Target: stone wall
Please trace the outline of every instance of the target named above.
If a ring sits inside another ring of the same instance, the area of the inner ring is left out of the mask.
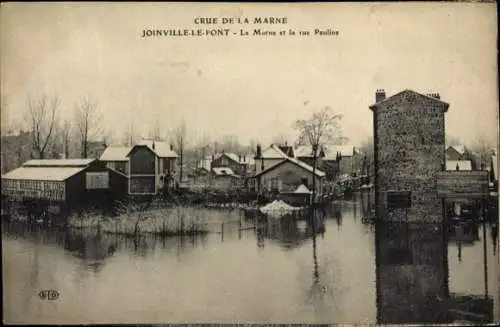
[[[445,126],[444,116],[445,108],[443,103],[411,91],[407,91],[395,96],[374,109],[375,146],[376,170],[376,196],[379,212],[386,210],[387,192],[394,191],[411,191],[412,207],[405,213],[414,218],[430,216],[436,218],[441,215],[441,204],[437,195],[437,175],[443,168],[445,164]]]

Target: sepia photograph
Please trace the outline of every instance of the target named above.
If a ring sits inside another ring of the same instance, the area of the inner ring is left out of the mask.
[[[395,324],[494,325],[500,323],[500,273],[498,197],[499,112],[496,2],[428,2],[273,3],[2,2],[0,10],[1,204],[3,323],[8,324]]]

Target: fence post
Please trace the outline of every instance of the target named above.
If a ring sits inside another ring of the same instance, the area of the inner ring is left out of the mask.
[[[224,238],[224,222],[222,222],[221,225],[221,239],[223,242]]]
[[[239,221],[238,236],[240,240],[241,238],[241,233],[242,229],[241,216]]]

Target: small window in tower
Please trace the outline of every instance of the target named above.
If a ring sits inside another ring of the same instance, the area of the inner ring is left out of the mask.
[[[388,192],[387,195],[387,206],[389,209],[402,208],[410,208],[411,206],[411,192],[407,191],[403,191],[399,192]]]

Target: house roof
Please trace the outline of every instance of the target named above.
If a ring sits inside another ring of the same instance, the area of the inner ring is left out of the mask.
[[[412,90],[406,89],[389,97],[388,97],[383,100],[371,105],[369,108],[372,110],[376,109],[380,107],[384,107],[402,98],[406,98],[419,97],[423,99],[431,100],[437,104],[441,105],[442,109],[446,112],[448,110],[449,104],[434,97],[416,92]]]
[[[313,151],[312,146],[308,145],[303,145],[296,147],[294,150],[294,156],[297,158],[312,158],[313,156]],[[324,149],[322,149],[318,152],[318,156],[323,156],[324,158],[325,154]]]
[[[136,145],[145,145],[153,151],[158,157],[167,158],[176,158],[177,154],[171,147],[167,142],[161,141],[146,140],[142,140]],[[154,144],[154,150],[153,147],[153,142]]]
[[[280,149],[277,145],[273,144],[272,143],[269,147],[262,152],[262,158],[265,159],[283,159],[288,157],[288,155]]]
[[[254,177],[256,177],[264,174],[278,167],[287,162],[290,162],[309,172],[313,173],[313,167],[304,162],[294,158],[286,157],[286,158],[278,163],[269,167],[266,169],[254,175]],[[324,177],[325,175],[326,174],[322,171],[316,168],[315,172],[316,176],[320,177]]]
[[[100,158],[101,161],[128,161],[127,154],[131,151],[131,147],[109,146],[104,151]]]
[[[326,159],[331,160],[336,160],[337,156],[337,153],[339,153],[344,157],[348,157],[352,156],[357,152],[354,146],[352,145],[330,145],[325,147],[325,151]]]
[[[33,159],[35,160],[30,160],[21,165],[24,167],[86,167],[98,159]]]
[[[456,170],[457,165],[459,166],[459,170],[472,170],[472,165],[470,160],[447,160],[446,163],[446,170],[449,171]]]
[[[466,151],[466,147],[463,145],[452,145],[454,146],[449,146],[447,149],[447,150],[451,148],[452,149],[453,149],[459,153],[461,155],[463,155]]]
[[[39,166],[35,167],[28,167],[22,166],[2,175],[2,179],[23,180],[55,181],[63,181],[80,172],[87,167],[58,167],[50,166],[43,167]]]
[[[218,167],[216,168],[212,168],[212,172],[217,176],[228,176],[237,177],[239,176],[233,173],[232,169],[225,167]]]

